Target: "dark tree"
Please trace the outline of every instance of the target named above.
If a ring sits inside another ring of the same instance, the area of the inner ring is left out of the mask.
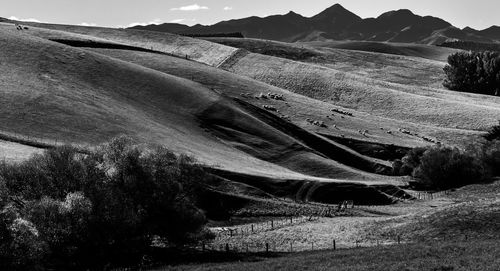
[[[500,54],[497,52],[484,51],[486,52],[458,52],[449,56],[448,59],[448,65],[445,66],[444,71],[447,77],[442,85],[452,90],[482,94],[493,95],[500,95]]]

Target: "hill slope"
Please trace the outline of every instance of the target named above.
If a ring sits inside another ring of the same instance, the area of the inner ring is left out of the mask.
[[[374,187],[405,184],[400,179],[374,174],[388,169],[388,163],[364,156],[346,147],[314,134],[242,99],[236,100],[231,98],[240,86],[245,85],[255,93],[264,89],[292,96],[297,102],[303,98],[289,92],[199,63],[157,52],[134,51],[133,42],[125,44],[129,50],[96,48],[96,45],[114,47],[116,43],[99,43],[86,41],[90,48],[77,48],[47,40],[45,36],[81,45],[86,36],[76,36],[71,33],[33,28],[27,31],[17,31],[12,25],[0,24],[1,67],[4,72],[0,75],[2,87],[1,133],[34,141],[58,143],[65,142],[82,145],[95,145],[121,134],[129,135],[142,142],[166,145],[175,151],[192,155],[224,176],[241,180],[241,176],[247,176],[249,184],[265,190],[269,193],[292,196],[299,191],[315,190],[307,194],[313,201],[316,195],[325,199],[325,191],[358,191],[359,195],[373,194],[372,199],[386,203],[391,201]],[[176,74],[190,78],[185,79],[172,75],[176,71],[175,64],[185,70]],[[302,105],[310,107],[314,100],[305,100]],[[218,81],[220,89],[215,91],[210,87]],[[191,80],[201,75],[201,84]],[[221,45],[213,44],[213,49]]]

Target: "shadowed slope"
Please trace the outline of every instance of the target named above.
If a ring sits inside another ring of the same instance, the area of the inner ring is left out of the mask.
[[[4,93],[2,101],[2,131],[46,139],[65,139],[72,142],[88,144],[101,142],[119,134],[129,134],[143,141],[163,144],[177,151],[192,154],[203,162],[229,170],[290,178],[309,178],[301,173],[315,176],[351,180],[382,180],[381,176],[366,173],[330,159],[304,144],[298,135],[288,135],[268,123],[263,121],[249,112],[199,84],[163,73],[125,62],[10,31],[4,29],[0,42],[2,46],[2,70],[8,71],[2,74],[2,82]]]

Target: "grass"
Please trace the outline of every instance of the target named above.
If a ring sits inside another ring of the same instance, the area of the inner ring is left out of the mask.
[[[31,26],[29,32],[44,38],[51,39],[66,39],[69,37],[76,40],[88,40],[88,38],[95,39],[99,41],[112,42],[170,54],[185,58],[187,54],[189,59],[212,66],[217,66],[237,50],[231,47],[173,34],[139,30],[123,29],[117,29],[97,27],[89,27],[69,25],[30,23],[22,23]],[[5,27],[13,27],[9,24],[1,24]]]
[[[437,270],[441,271],[450,270],[498,270],[500,266],[500,261],[497,256],[500,252],[497,239],[492,240],[476,240],[467,242],[453,241],[388,246],[368,248],[362,248],[332,251],[296,253],[272,259],[261,259],[256,262],[249,262],[241,261],[237,263],[210,263],[191,265],[170,266],[166,268],[151,269],[154,270],[283,270],[409,270]]]
[[[276,195],[302,201],[314,200],[335,203],[344,198],[375,203],[393,203],[390,195],[405,183],[402,179],[373,174],[368,165],[386,165],[390,162],[360,154],[347,147],[328,140],[328,136],[353,139],[371,144],[391,144],[406,147],[427,145],[420,136],[434,137],[447,144],[464,144],[496,124],[500,109],[500,98],[452,92],[438,88],[440,62],[434,60],[325,48],[328,44],[306,49],[280,43],[276,51],[268,52],[300,61],[257,54],[218,44],[164,33],[128,30],[40,24],[33,23],[28,31],[16,31],[13,25],[0,23],[0,130],[1,134],[18,134],[45,142],[52,142],[56,139],[82,145],[99,143],[120,134],[127,134],[144,143],[162,144],[177,152],[193,155],[223,179],[215,186],[227,199],[228,204],[241,204],[234,213],[249,219],[239,227],[244,227],[257,216],[280,216],[296,207],[295,203],[285,203],[272,197]],[[307,250],[312,242],[316,248],[329,248],[333,239],[339,241],[339,247],[351,247],[356,244],[373,245],[378,241],[394,242],[395,234],[420,244],[279,255],[284,257],[239,265],[235,263],[177,266],[178,269],[289,269],[293,266],[300,269],[395,270],[408,269],[465,270],[498,267],[498,248],[492,245],[498,240],[498,187],[493,186],[460,189],[445,197],[428,202],[406,202],[391,206],[362,207],[349,215],[281,227],[237,240],[262,245],[262,240],[269,240],[283,252],[293,240],[296,250]],[[0,141],[0,150],[10,153],[4,157],[17,161],[38,150],[14,142]],[[89,39],[100,44],[118,44],[112,48],[73,48],[47,39],[74,40],[80,46]],[[430,48],[418,46],[426,57],[438,59],[444,51],[424,51]],[[261,94],[283,94],[284,100],[264,99]],[[332,108],[352,112],[353,116],[336,115]],[[312,126],[307,119],[325,122],[327,127]],[[272,113],[262,109],[264,104],[280,110]],[[152,51],[144,52],[124,50],[129,46]],[[260,41],[249,41],[249,47],[266,45]],[[400,128],[419,133],[415,136],[399,132]],[[459,241],[465,235],[474,239],[469,243]],[[429,239],[448,239],[442,243],[429,243]],[[216,246],[230,241],[222,238]],[[258,255],[251,260],[262,260],[262,255]]]
[[[302,43],[317,48],[327,48],[344,49],[369,52],[398,55],[416,57],[445,62],[448,56],[458,50],[453,49],[421,44],[395,43],[376,42],[354,41],[317,41],[313,42]]]
[[[23,135],[44,142],[70,142],[77,145],[95,145],[121,134],[129,135],[141,142],[164,145],[179,153],[187,153],[208,166],[236,173],[240,177],[245,174],[253,179],[262,178],[270,183],[268,193],[279,193],[287,182],[313,182],[332,183],[328,189],[341,186],[346,191],[368,190],[372,193],[379,193],[366,185],[378,184],[401,185],[401,180],[368,172],[372,165],[381,162],[359,154],[293,125],[258,108],[245,107],[205,85],[175,76],[162,71],[103,55],[90,50],[75,48],[46,40],[27,31],[22,33],[0,24],[2,50],[0,66],[4,72],[0,74],[2,94],[0,99],[1,127],[2,133]],[[160,64],[170,66],[180,59],[193,76],[199,70],[213,82],[221,80],[216,69],[202,64],[161,54],[124,51],[128,53],[142,53],[161,60]],[[342,151],[347,158],[325,155],[324,151],[331,149]],[[237,82],[240,78],[225,72],[226,84]],[[246,88],[265,85],[261,83],[253,83]],[[356,158],[357,164],[348,164],[352,158]],[[321,183],[319,191],[328,186]]]
[[[278,58],[254,54],[248,54],[227,70],[239,74],[244,74],[257,80],[307,96],[312,98],[375,115],[419,124],[450,128],[458,128],[468,130],[486,130],[496,123],[500,109],[497,104],[481,96],[470,99],[462,98],[462,95],[447,91],[434,91],[430,89],[375,80],[353,75],[329,68]]]
[[[417,201],[388,206],[359,207],[348,217],[321,218],[317,221],[282,227],[275,230],[230,238],[224,237],[216,240],[216,245],[230,244],[240,246],[245,251],[246,245],[264,251],[263,242],[269,242],[272,253],[266,259],[265,254],[238,254],[241,258],[217,262],[210,260],[189,264],[182,264],[166,267],[170,270],[348,270],[499,270],[500,262],[497,256],[500,252],[498,245],[500,238],[498,230],[499,210],[498,192],[500,188],[500,182],[472,185],[451,191],[432,201]],[[337,250],[331,250],[333,238],[337,241]],[[310,251],[312,242],[315,249],[323,249],[323,251]],[[292,241],[294,253],[288,253]],[[397,244],[397,235],[401,237],[401,244]],[[354,248],[359,244],[362,248]],[[368,213],[362,214],[363,209]],[[166,270],[158,268],[153,270]]]

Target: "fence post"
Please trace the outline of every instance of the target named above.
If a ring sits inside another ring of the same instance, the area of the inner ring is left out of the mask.
[[[254,230],[254,226],[255,225],[251,224],[251,231],[253,234]]]
[[[333,241],[333,250],[336,250],[336,242],[334,238]]]
[[[274,227],[274,222],[275,221],[271,220],[271,229],[275,228]]]
[[[226,243],[225,248],[226,252],[229,252],[229,245],[230,244]]]
[[[246,251],[248,254],[249,251],[249,247],[247,242],[246,244]]]
[[[290,252],[294,251],[293,250],[293,241],[290,241]]]
[[[311,245],[311,250],[314,250],[314,242],[312,242]]]
[[[266,253],[269,253],[269,243],[266,243]]]
[[[400,234],[399,236],[398,234],[397,239],[398,244],[400,244]]]
[[[293,224],[293,218],[294,217],[290,216],[290,224]]]

